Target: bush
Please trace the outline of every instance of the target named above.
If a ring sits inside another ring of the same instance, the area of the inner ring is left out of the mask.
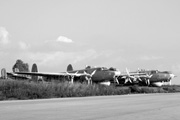
[[[162,89],[163,88],[157,87],[142,87],[141,89],[141,93],[164,93],[167,92]]]
[[[170,93],[176,92],[180,92],[180,86],[178,85],[170,85],[172,86],[168,85],[166,85],[162,87],[164,90],[169,92]]]
[[[133,86],[131,86],[129,87],[131,91],[131,93],[141,93],[141,88],[139,86],[135,85]]]

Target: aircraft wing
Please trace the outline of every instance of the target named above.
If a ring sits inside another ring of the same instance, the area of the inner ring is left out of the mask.
[[[140,77],[148,74],[144,73],[132,73],[130,74],[121,74],[120,77],[124,77],[133,76],[139,76]]]
[[[26,75],[39,76],[51,77],[60,76],[75,76],[80,77],[78,76],[90,75],[86,73],[72,73],[64,72],[56,73],[42,72],[14,72],[17,74],[22,75]]]
[[[26,76],[22,76],[14,73],[7,72],[8,77],[13,78],[13,77],[23,79],[30,79]]]

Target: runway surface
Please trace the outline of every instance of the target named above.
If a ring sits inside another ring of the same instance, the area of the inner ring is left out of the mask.
[[[0,101],[0,120],[119,120],[176,120],[180,120],[180,93],[168,94],[144,94],[132,95],[110,96],[91,97],[73,98],[60,98],[56,99],[36,100],[2,101]]]

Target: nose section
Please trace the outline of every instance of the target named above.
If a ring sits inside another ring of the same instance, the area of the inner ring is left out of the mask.
[[[174,77],[178,77],[173,74],[170,74],[170,78],[173,79]]]

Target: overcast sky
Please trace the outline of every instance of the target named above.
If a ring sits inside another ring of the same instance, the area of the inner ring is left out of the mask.
[[[65,71],[68,64],[71,63],[75,69],[80,69],[85,67],[85,65],[97,66],[114,67],[124,72],[126,67],[132,71],[136,70],[137,68],[148,69],[155,69],[172,71],[176,75],[180,76],[180,6],[180,0],[0,0],[0,68],[5,68],[9,71],[12,71],[12,67],[18,58],[29,64],[30,70],[33,63],[37,64],[39,71],[44,72],[60,72]],[[172,83],[180,84],[180,80],[176,78]]]

